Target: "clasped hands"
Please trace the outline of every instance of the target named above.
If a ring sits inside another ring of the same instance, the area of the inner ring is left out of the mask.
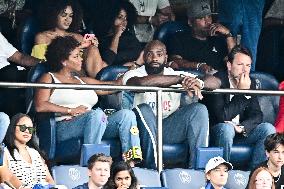
[[[181,83],[183,88],[186,90],[187,90],[187,92],[190,97],[197,96],[199,100],[203,99],[203,97],[201,93],[201,85],[198,79],[192,77],[186,76],[185,76]]]

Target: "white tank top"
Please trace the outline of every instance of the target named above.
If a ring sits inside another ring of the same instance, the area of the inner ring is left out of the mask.
[[[4,150],[7,155],[8,165],[9,170],[22,182],[27,185],[31,188],[36,184],[47,184],[46,179],[47,174],[45,173],[47,172],[46,167],[38,151],[32,148],[26,147],[27,150],[31,158],[32,162],[33,163],[27,163],[15,148],[14,153],[15,160],[14,160],[6,147]]]
[[[50,102],[57,105],[63,106],[69,108],[73,108],[77,107],[81,105],[85,106],[90,110],[98,101],[98,97],[95,91],[93,90],[86,90],[66,89],[55,89],[50,97],[49,102]],[[60,113],[56,113],[56,117],[55,120],[57,121],[61,121],[65,119],[69,119],[73,117],[70,116],[62,115]],[[53,78],[55,83],[61,83],[54,75],[53,73],[49,72],[49,73],[52,77]],[[79,80],[82,84],[86,84],[86,83],[82,81],[79,77],[75,76],[75,78]]]

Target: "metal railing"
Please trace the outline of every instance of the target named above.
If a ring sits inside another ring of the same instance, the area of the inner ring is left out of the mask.
[[[162,91],[177,92],[183,92],[186,90],[179,88],[174,88],[170,87],[164,88],[159,87],[141,86],[131,86],[109,85],[97,85],[83,84],[85,85],[79,84],[57,84],[51,83],[53,84],[35,83],[24,83],[4,82],[0,82],[0,88],[46,88],[77,89],[101,90],[112,90],[119,91],[126,90],[143,92],[147,91],[156,92],[157,99],[157,127],[158,131],[157,140],[158,163],[157,164],[158,172],[161,172],[163,168],[162,151]],[[237,94],[258,95],[271,95],[284,96],[284,91],[266,90],[248,90],[226,89],[217,89],[213,90],[202,90],[202,93],[211,94],[221,93],[232,94]]]

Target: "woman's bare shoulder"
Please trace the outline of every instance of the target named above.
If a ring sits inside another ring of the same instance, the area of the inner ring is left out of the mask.
[[[55,37],[55,34],[50,31],[45,31],[38,33],[35,37],[35,44],[50,44],[51,40]]]

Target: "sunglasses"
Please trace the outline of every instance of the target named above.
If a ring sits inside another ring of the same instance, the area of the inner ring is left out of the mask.
[[[22,125],[15,125],[18,126],[21,132],[25,132],[28,128],[29,133],[32,134],[35,132],[36,128],[34,127],[29,127],[24,124]]]

